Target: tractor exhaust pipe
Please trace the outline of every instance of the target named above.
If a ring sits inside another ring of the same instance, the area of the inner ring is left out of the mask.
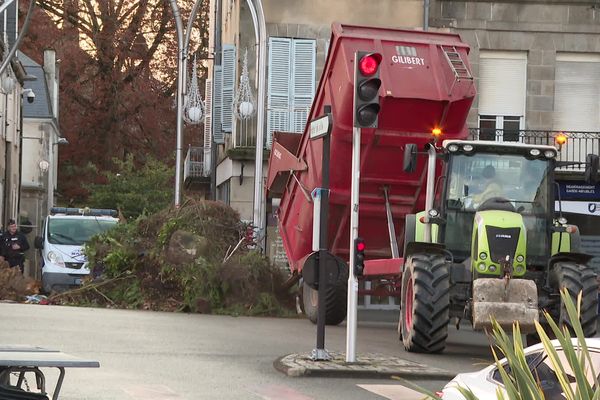
[[[434,143],[428,146],[428,159],[427,182],[426,189],[425,212],[426,212],[425,219],[424,241],[428,243],[432,243],[432,225],[428,222],[429,215],[429,211],[433,208],[435,192],[435,176],[437,155]]]

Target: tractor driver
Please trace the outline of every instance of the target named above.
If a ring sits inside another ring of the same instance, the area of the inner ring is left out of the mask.
[[[473,202],[479,205],[491,198],[496,197],[504,197],[504,192],[502,186],[497,178],[495,169],[492,165],[488,165],[483,168],[481,175],[483,179],[483,185],[484,189],[481,193],[473,195]]]

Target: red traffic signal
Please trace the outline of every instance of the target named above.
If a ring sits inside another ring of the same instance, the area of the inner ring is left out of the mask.
[[[354,240],[354,276],[362,276],[364,273],[364,264],[365,256],[364,252],[366,248],[365,241],[359,237]]]
[[[359,63],[359,69],[362,74],[366,76],[371,76],[375,74],[378,70],[380,64],[382,60],[381,54],[377,53],[371,53],[364,55],[360,58]]]
[[[354,126],[361,128],[377,128],[378,124],[378,115],[380,111],[379,98],[379,90],[381,86],[381,81],[379,78],[379,71],[382,59],[382,55],[378,53],[364,52],[358,51],[355,56],[355,81],[353,111]]]

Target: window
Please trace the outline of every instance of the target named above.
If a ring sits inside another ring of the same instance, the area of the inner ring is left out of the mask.
[[[480,58],[479,99],[479,116],[480,140],[513,141],[520,141],[519,132],[524,128],[524,124],[526,89],[527,53],[522,52],[481,51]]]
[[[235,90],[236,74],[236,65],[237,61],[236,54],[236,46],[229,44],[223,44],[222,61],[222,73],[221,77],[222,81],[222,106],[221,115],[222,131],[230,133],[232,132],[233,120],[233,111],[232,107]]]
[[[563,53],[557,55],[556,64],[555,87],[554,116],[553,126],[554,130],[575,131],[600,131],[600,54],[579,54]]]
[[[559,53],[556,60],[553,126],[554,130],[570,132],[600,132],[600,54]],[[559,154],[559,160],[564,161],[585,161],[587,153],[593,153],[597,154],[600,150],[598,142],[589,136],[581,134],[567,134],[568,139],[565,148]],[[581,166],[574,166],[575,169],[584,168]]]
[[[272,135],[273,131],[303,132],[315,92],[315,75],[316,41],[307,39],[277,38],[271,37],[269,44],[269,55],[267,129],[267,144],[269,148],[272,141]]]
[[[216,195],[216,199],[228,205],[230,204],[230,180],[228,180],[217,186]]]

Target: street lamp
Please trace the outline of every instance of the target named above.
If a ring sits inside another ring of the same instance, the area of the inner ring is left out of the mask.
[[[59,145],[65,145],[70,143],[65,137],[58,137],[56,142],[51,143],[49,147],[49,151],[48,172],[48,201],[47,205],[49,211],[54,205],[54,181],[55,179],[54,174],[56,160],[55,162],[54,158],[54,146]]]
[[[181,201],[181,177],[183,162],[182,156],[183,150],[183,110],[186,98],[185,93],[186,71],[184,66],[187,56],[189,45],[192,25],[202,0],[196,0],[190,15],[184,37],[183,24],[179,8],[176,0],[170,0],[176,24],[178,45],[178,76],[177,99],[177,128],[176,151],[176,164],[175,185],[174,204],[175,208],[179,208]],[[199,117],[196,111],[194,111],[194,116]]]

